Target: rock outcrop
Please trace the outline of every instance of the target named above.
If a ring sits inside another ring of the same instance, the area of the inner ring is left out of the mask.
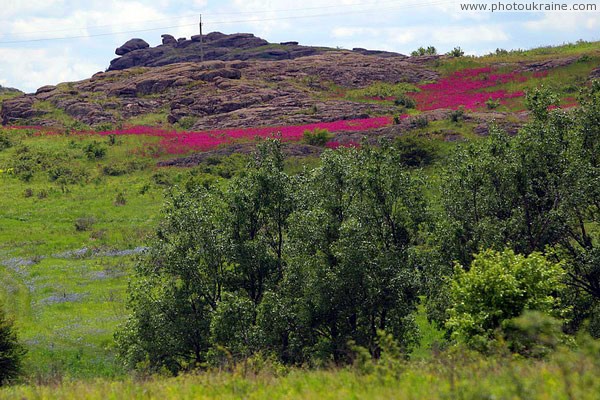
[[[331,87],[350,88],[365,87],[375,82],[417,82],[437,79],[437,73],[423,66],[416,65],[401,57],[381,57],[364,55],[349,51],[329,51],[323,54],[278,61],[214,61],[177,63],[158,67],[140,67],[133,69],[99,72],[89,79],[78,82],[42,87],[35,93],[4,101],[0,115],[4,124],[24,123],[45,124],[45,112],[35,105],[44,102],[44,110],[48,110],[48,104],[81,122],[92,125],[108,122],[126,121],[130,118],[146,113],[163,114],[165,122],[176,123],[185,117],[192,120],[194,129],[207,129],[275,125],[301,124],[367,117],[376,114],[392,114],[396,108],[388,103],[354,102],[331,94]],[[241,36],[235,38],[213,35],[213,39],[234,42],[253,39]],[[129,53],[133,55],[141,51],[136,50]]]
[[[150,48],[146,42],[140,43],[135,38],[129,41],[117,50],[117,54],[122,56],[111,61],[108,70],[121,70],[139,66],[154,67],[183,62],[197,62],[201,60],[203,52],[205,61],[216,60],[224,61],[243,60],[283,60],[322,54],[335,50],[330,48],[303,46],[293,41],[274,44],[248,33],[226,34],[218,32],[213,32],[202,36],[202,44],[199,35],[194,35],[189,39],[181,38],[176,40],[172,35],[166,34],[161,35],[162,45]],[[358,54],[386,57],[406,57],[397,53],[359,49],[353,49]]]
[[[116,49],[115,54],[122,56],[136,50],[140,50],[142,49],[149,48],[149,44],[142,39],[136,38],[129,40],[121,46]]]

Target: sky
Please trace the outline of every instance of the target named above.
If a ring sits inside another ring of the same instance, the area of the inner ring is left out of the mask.
[[[500,2],[485,0],[304,0],[193,0],[181,1],[159,0],[95,0],[83,1],[61,0],[0,0],[0,85],[32,92],[44,85],[81,80],[107,68],[116,48],[132,37],[143,38],[153,47],[161,43],[160,35],[167,32],[179,38],[199,34],[198,19],[202,13],[204,34],[215,31],[226,33],[250,32],[271,42],[297,41],[305,45],[316,45],[351,49],[355,47],[394,51],[407,54],[419,47],[435,46],[439,52],[446,52],[459,45],[467,54],[482,55],[498,49],[521,49],[586,40],[600,40],[600,1],[589,1],[598,11],[572,11],[490,12],[489,7]],[[461,11],[461,3],[469,2],[488,5],[488,11]],[[566,1],[562,4],[584,3],[588,0]],[[522,6],[532,1],[520,1]]]

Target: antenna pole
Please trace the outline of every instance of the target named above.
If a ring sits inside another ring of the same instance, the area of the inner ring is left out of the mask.
[[[200,38],[200,46],[201,60],[203,63],[204,59],[204,51],[203,44],[202,23],[202,14],[200,14],[199,24]]]

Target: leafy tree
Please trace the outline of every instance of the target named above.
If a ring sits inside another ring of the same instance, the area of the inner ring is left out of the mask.
[[[353,340],[356,344],[369,348],[374,356],[378,354],[377,329],[385,329],[408,345],[414,339],[415,327],[411,317],[417,302],[418,274],[411,255],[418,237],[418,226],[424,217],[421,195],[416,182],[403,167],[397,151],[386,145],[382,151],[367,147],[361,150],[347,149],[324,153],[321,166],[310,173],[301,184],[298,203],[304,206],[291,216],[289,262],[287,273],[282,284],[283,304],[293,304],[284,315],[279,314],[278,321],[294,321],[287,336],[287,342],[300,342],[304,353],[287,355],[299,362],[308,353],[309,357],[342,362],[349,356],[348,340]]]
[[[18,377],[21,371],[21,361],[26,352],[23,346],[19,343],[13,324],[12,320],[8,319],[4,311],[3,305],[0,302],[0,385],[5,384]]]
[[[450,290],[452,305],[446,325],[456,340],[463,341],[478,349],[485,349],[503,323],[521,315],[525,310],[542,312],[559,316],[562,309],[558,293],[563,286],[562,281],[565,273],[561,265],[550,262],[539,253],[533,253],[528,256],[517,255],[511,249],[500,252],[487,250],[476,255],[468,271],[463,266],[457,266]]]
[[[148,254],[136,265],[133,278],[129,288],[129,305],[131,315],[116,336],[121,358],[132,368],[146,364],[152,370],[166,368],[174,373],[189,366],[200,365],[206,361],[206,353],[209,347],[211,313],[215,311],[221,298],[226,277],[231,269],[225,256],[225,240],[222,230],[223,203],[220,194],[214,190],[199,187],[190,192],[170,193],[164,213],[164,217],[156,235],[149,247]]]

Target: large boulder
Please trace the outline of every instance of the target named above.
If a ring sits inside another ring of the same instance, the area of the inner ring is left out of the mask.
[[[129,40],[121,46],[116,49],[115,53],[121,56],[126,54],[135,50],[144,49],[149,47],[148,43],[142,39],[138,38],[134,38]]]
[[[177,40],[172,35],[168,34],[165,34],[161,35],[163,45],[173,45],[177,44]]]

